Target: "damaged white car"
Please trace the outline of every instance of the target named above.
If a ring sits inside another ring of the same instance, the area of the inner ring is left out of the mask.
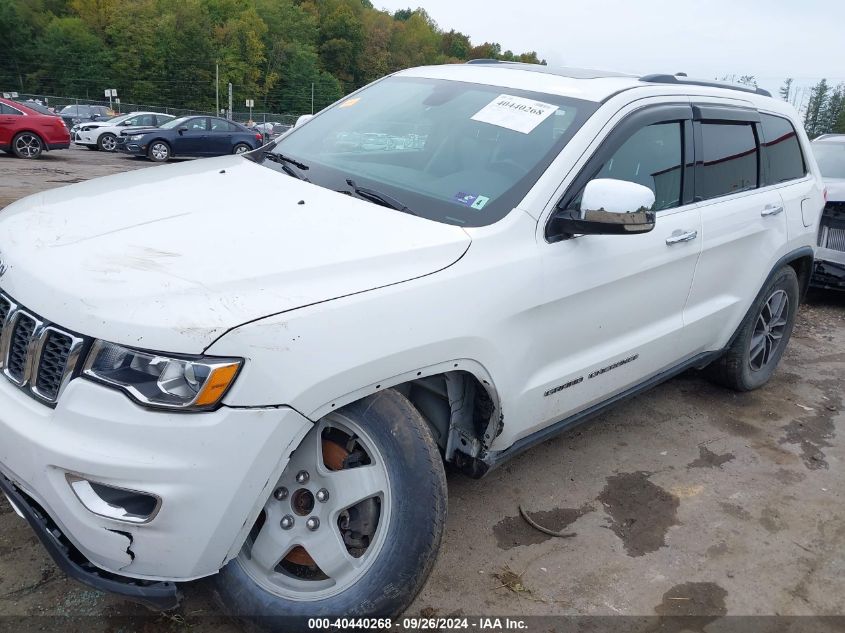
[[[0,486],[66,572],[85,583],[164,609],[177,605],[178,584],[216,574],[217,594],[225,611],[280,630],[305,629],[309,616],[396,616],[411,603],[433,566],[447,513],[444,461],[477,478],[516,454],[687,368],[704,368],[728,387],[747,391],[767,383],[785,350],[802,293],[809,282],[823,198],[821,178],[794,109],[758,90],[666,75],[637,76],[504,63],[483,62],[406,70],[342,99],[274,144],[250,153],[135,171],[29,196],[0,212]]]

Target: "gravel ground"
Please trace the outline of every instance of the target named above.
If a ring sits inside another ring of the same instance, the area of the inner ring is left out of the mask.
[[[843,377],[845,373],[845,294],[812,293],[801,310],[791,344],[771,384],[753,393],[736,394],[714,386],[694,374],[686,374],[627,402],[585,426],[543,444],[480,481],[450,474],[449,518],[440,557],[426,586],[408,613],[412,615],[558,614],[601,615],[845,615],[845,550]],[[213,633],[241,630],[217,616],[206,580],[185,587],[186,600],[175,614],[164,616],[80,586],[60,573],[27,527],[2,499],[0,503],[0,616],[45,616],[24,621],[43,630],[83,631],[184,630],[187,625]],[[148,165],[146,161],[72,148],[29,163],[0,154],[0,207],[35,191]],[[556,539],[530,528],[518,515],[521,504],[539,524],[574,535]]]

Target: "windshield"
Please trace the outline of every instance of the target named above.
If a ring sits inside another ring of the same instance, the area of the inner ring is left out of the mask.
[[[812,144],[812,148],[816,159],[823,177],[828,178],[836,178],[845,179],[845,142],[817,142]]]
[[[177,118],[167,122],[158,127],[162,129],[172,129],[177,127],[185,123],[190,117],[180,117],[182,118]]]
[[[391,76],[345,99],[281,139],[272,151],[309,168],[301,174],[317,185],[348,193],[352,187],[347,181],[394,198],[417,215],[460,226],[483,226],[498,221],[514,208],[595,108],[597,104],[563,97],[494,86],[451,81]],[[264,162],[268,167],[281,168],[278,163]]]
[[[130,114],[122,114],[124,115],[119,115],[108,119],[104,122],[108,123],[111,125],[116,125],[120,123],[129,118]]]

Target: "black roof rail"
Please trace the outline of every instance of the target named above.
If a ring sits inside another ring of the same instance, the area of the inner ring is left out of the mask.
[[[494,64],[505,63],[501,60],[485,58],[479,58],[477,59],[472,59],[465,62],[468,64]]]
[[[640,77],[640,81],[652,83],[691,85],[712,87],[747,92],[769,97],[772,96],[770,92],[764,89],[744,85],[718,81],[690,79],[681,75],[657,74],[650,74]]]

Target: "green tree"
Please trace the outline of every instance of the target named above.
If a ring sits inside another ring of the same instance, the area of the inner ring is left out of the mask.
[[[358,73],[356,63],[364,47],[364,32],[361,20],[347,3],[338,3],[326,16],[321,15],[319,34],[319,50],[320,58],[324,68],[338,78],[347,89],[355,88]]]
[[[782,100],[789,102],[792,91],[793,78],[790,77],[785,79],[783,84],[779,90],[779,95]]]
[[[822,110],[818,133],[822,134],[836,132],[838,131],[840,124],[845,118],[845,84],[841,83],[831,91],[825,104]]]
[[[38,58],[38,69],[29,76],[42,86],[46,93],[62,95],[77,95],[95,99],[101,97],[110,80],[110,74],[107,70],[109,57],[105,45],[81,18],[74,17],[54,17],[39,39],[37,48]]]
[[[809,99],[805,113],[804,124],[807,133],[811,138],[821,134],[826,118],[826,109],[830,88],[826,79],[821,79],[818,84],[812,87]]]
[[[0,1],[0,42],[4,42],[0,52],[0,88],[24,91],[24,83],[23,74],[35,52],[31,44],[33,37],[33,27],[19,3],[14,1]]]

